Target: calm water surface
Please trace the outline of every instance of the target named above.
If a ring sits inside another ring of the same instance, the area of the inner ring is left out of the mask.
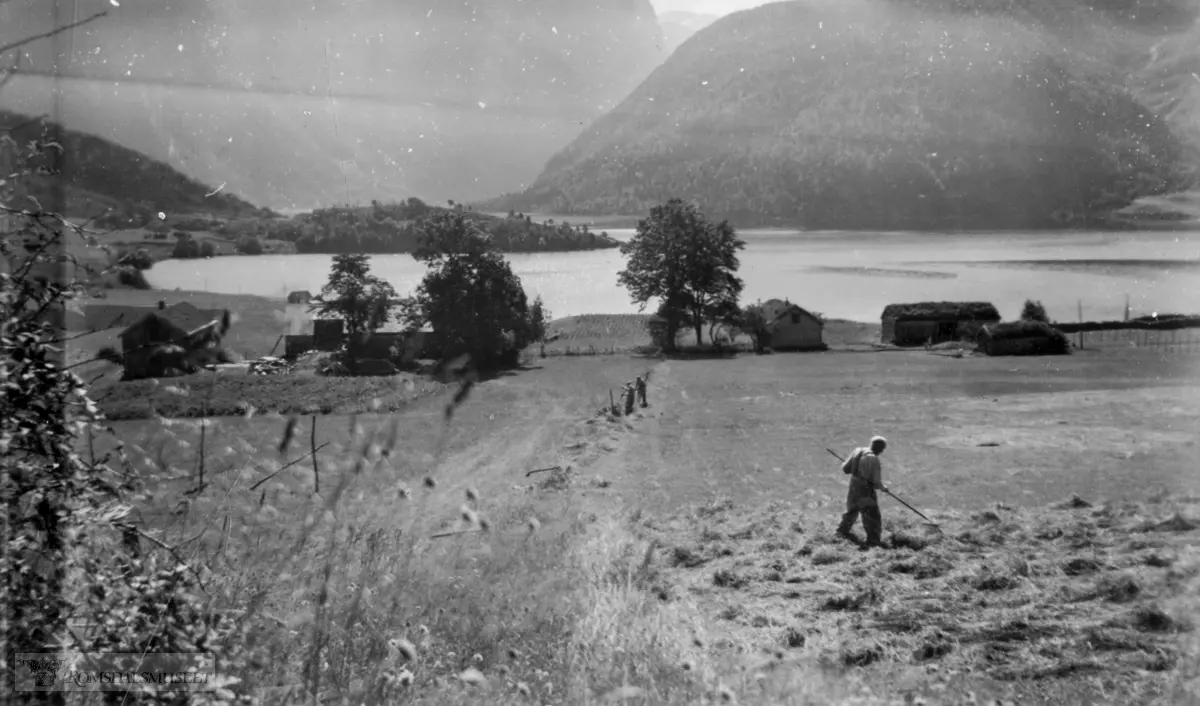
[[[958,234],[864,233],[740,230],[748,245],[741,255],[740,274],[746,283],[743,301],[784,297],[829,317],[876,322],[886,304],[928,300],[987,300],[996,305],[1005,318],[1016,318],[1025,299],[1042,300],[1052,318],[1075,321],[1079,302],[1087,320],[1121,318],[1127,294],[1133,314],[1200,311],[1200,232]],[[332,255],[290,255],[163,261],[146,273],[153,287],[282,297],[294,289],[318,292],[328,278]],[[625,262],[618,250],[565,253],[509,254],[509,259],[531,297],[540,293],[554,317],[591,313],[632,313],[638,310],[615,279]],[[424,267],[408,255],[378,255],[371,257],[372,272],[388,280],[402,294],[411,293],[424,275]],[[608,230],[621,241],[632,237],[633,230]]]

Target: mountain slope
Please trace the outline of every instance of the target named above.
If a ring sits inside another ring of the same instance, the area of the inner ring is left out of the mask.
[[[422,0],[273,0],[241,1],[123,0],[117,8],[105,0],[79,0],[58,23],[106,10],[109,16],[54,39],[31,45],[28,76],[9,85],[5,101],[26,111],[49,110],[50,83],[36,73],[54,65],[69,78],[53,84],[63,95],[60,119],[70,127],[86,128],[167,161],[198,178],[227,185],[257,201],[279,208],[299,208],[412,194],[431,200],[470,199],[529,182],[550,155],[623,97],[662,60],[661,33],[649,0],[484,0],[441,2]],[[36,33],[53,25],[56,3],[0,3],[0,40]]]
[[[1091,221],[1139,196],[1172,191],[1188,184],[1187,148],[1172,126],[1188,113],[1172,118],[1165,105],[1142,105],[1133,95],[1152,95],[1147,64],[1129,72],[1174,26],[1125,19],[1111,7],[1096,9],[1083,2],[1042,3],[1034,0],[847,0],[843,2],[780,2],[726,16],[685,43],[619,106],[552,158],[531,189],[490,206],[566,214],[635,213],[674,195],[696,200],[712,215],[747,225],[789,224],[813,228],[1036,228]],[[1165,97],[1180,73],[1153,61],[1165,74],[1156,90]],[[1194,57],[1195,46],[1178,54]]]
[[[228,192],[215,190],[188,177],[165,164],[96,136],[58,128],[55,124],[0,109],[0,132],[11,137],[17,146],[45,138],[53,139],[62,147],[59,176],[38,177],[27,191],[48,209],[54,202],[53,190],[63,188],[66,216],[95,218],[109,208],[114,216],[147,216],[159,212],[175,215],[202,213],[218,216],[253,216],[267,213]],[[0,163],[13,159],[13,153],[0,145],[0,151],[5,153]]]

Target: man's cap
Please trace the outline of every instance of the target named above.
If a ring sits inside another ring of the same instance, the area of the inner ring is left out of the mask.
[[[887,441],[884,437],[876,435],[871,438],[870,442],[870,446],[881,445],[887,446]]]

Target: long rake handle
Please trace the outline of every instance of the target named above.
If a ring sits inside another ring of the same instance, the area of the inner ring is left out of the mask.
[[[937,524],[903,500],[887,490],[883,491],[890,496],[915,513],[931,525],[938,526]]]

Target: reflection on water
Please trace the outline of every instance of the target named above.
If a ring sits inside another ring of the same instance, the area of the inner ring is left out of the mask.
[[[740,274],[746,283],[743,301],[784,297],[829,317],[875,322],[887,303],[933,300],[986,300],[996,305],[1005,318],[1016,317],[1025,299],[1041,300],[1052,318],[1074,321],[1080,301],[1085,319],[1114,319],[1122,317],[1127,293],[1134,313],[1200,311],[1200,268],[1168,264],[1162,267],[1094,261],[1101,260],[1200,260],[1200,233],[1115,233],[934,235],[907,233],[805,233],[749,230],[740,232],[748,245],[741,255]],[[615,279],[625,260],[617,249],[593,252],[514,254],[507,256],[531,297],[540,293],[554,317],[591,313],[630,313],[638,310]],[[328,277],[331,255],[293,255],[160,262],[146,274],[153,286],[282,297],[294,289],[318,292]],[[424,274],[424,267],[407,255],[372,256],[372,272],[389,280],[401,295],[413,292]],[[1092,260],[1067,268],[1051,260]],[[623,241],[632,235],[632,230],[608,231]]]

